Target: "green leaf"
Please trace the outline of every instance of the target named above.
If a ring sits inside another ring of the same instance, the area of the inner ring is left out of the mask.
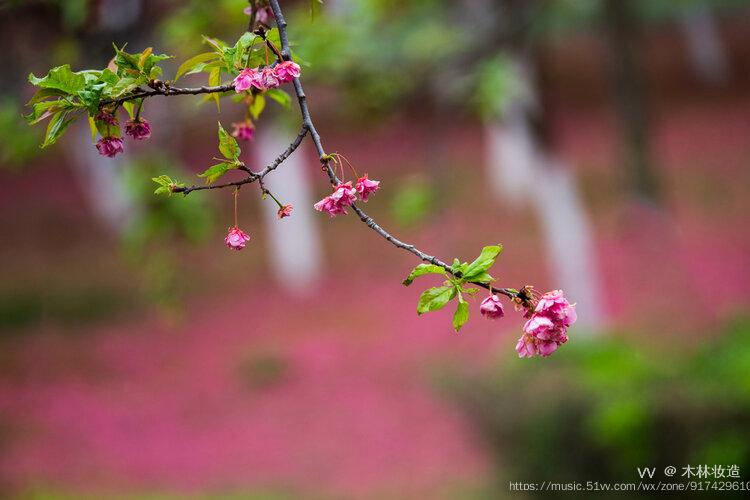
[[[169,59],[172,57],[165,54],[153,54],[151,48],[147,48],[140,56],[139,63],[142,73],[152,79],[157,78],[162,72],[161,68],[156,65],[163,60]]]
[[[218,127],[219,149],[226,159],[236,160],[239,158],[241,151],[235,138],[228,134],[219,121]]]
[[[141,78],[136,78],[128,76],[120,79],[113,85],[106,89],[107,95],[111,98],[117,98],[129,93],[145,81]]]
[[[114,47],[116,52],[115,63],[118,69],[118,74],[128,73],[133,74],[141,74],[141,66],[139,60],[139,56],[127,53],[115,45]]]
[[[413,282],[416,277],[422,276],[426,274],[440,274],[445,275],[446,271],[443,267],[432,264],[418,264],[413,270],[407,278],[402,282],[405,286],[409,286]]]
[[[75,116],[70,116],[70,111],[61,111],[53,115],[48,125],[45,136],[45,139],[41,147],[44,148],[54,144],[57,140],[64,132],[71,123],[75,120]]]
[[[272,99],[278,103],[282,106],[288,109],[291,104],[291,96],[286,92],[280,89],[270,89],[265,92],[265,95]]]
[[[112,84],[116,84],[119,79],[118,75],[113,72],[108,68],[103,69],[98,76],[97,80],[101,82]]]
[[[69,65],[64,65],[52,69],[44,78],[38,78],[32,74],[28,75],[29,82],[38,87],[49,89],[56,89],[68,94],[74,94],[83,89],[85,82],[84,74],[72,72]]]
[[[458,258],[454,258],[451,268],[452,273],[455,274],[461,272],[462,274],[468,265],[467,263],[461,263]]]
[[[497,245],[491,246],[485,246],[479,256],[463,270],[463,278],[467,281],[474,281],[476,277],[483,276],[490,267],[494,264],[497,257],[502,250],[502,245]]]
[[[67,95],[65,92],[58,89],[48,88],[40,88],[34,95],[25,105],[30,106],[43,101],[51,97],[59,97]]]
[[[456,288],[453,286],[442,286],[428,289],[423,292],[419,299],[417,310],[418,315],[420,315],[430,311],[438,310],[444,307],[449,301],[455,297],[456,293]]]
[[[216,86],[220,85],[221,81],[221,67],[211,68],[211,71],[209,72],[208,85],[211,86]],[[214,99],[217,107],[217,112],[220,112],[220,97],[218,93],[214,93],[209,96]]]
[[[257,120],[259,116],[265,108],[266,101],[263,95],[258,94],[254,96],[252,103],[249,105],[248,110],[254,119]]]
[[[454,329],[458,332],[464,324],[468,321],[468,317],[469,313],[468,304],[463,298],[460,292],[458,294],[458,303],[453,318],[453,325]]]
[[[173,181],[169,176],[165,175],[161,175],[157,177],[151,179],[160,186],[154,191],[154,194],[167,194],[171,196],[173,194],[172,187],[185,187],[184,183]]]
[[[95,144],[96,141],[97,129],[94,117],[90,116],[88,116],[88,123],[90,128],[90,132],[92,144]]]
[[[37,103],[32,106],[32,112],[25,117],[30,125],[33,125],[51,116],[55,113],[67,109],[72,109],[74,106],[69,101],[62,99]]]
[[[465,281],[469,281],[477,283],[492,283],[496,279],[486,272],[483,272],[472,276],[468,279],[464,279]]]
[[[175,78],[175,82],[181,77],[197,66],[198,64],[207,62],[215,59],[220,56],[215,52],[205,52],[197,55],[189,59],[181,64],[178,69]]]
[[[213,183],[231,169],[236,168],[235,164],[225,162],[221,162],[223,163],[216,164],[210,167],[198,176],[206,179],[206,183],[209,184]]]
[[[132,101],[126,101],[122,103],[122,106],[126,111],[131,119],[134,118],[134,111],[135,103]],[[142,98],[141,100],[138,101],[142,101]]]

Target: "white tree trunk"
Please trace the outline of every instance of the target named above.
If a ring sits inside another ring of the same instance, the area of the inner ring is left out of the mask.
[[[522,89],[508,105],[502,118],[486,124],[488,174],[492,190],[499,201],[517,206],[528,199],[539,216],[547,254],[555,282],[565,291],[567,297],[577,302],[578,324],[582,331],[596,333],[603,325],[600,283],[591,226],[569,167],[541,149],[530,122],[538,104],[535,94],[534,76],[523,58],[519,57],[516,64],[517,83]]]
[[[582,330],[595,332],[603,326],[600,280],[590,220],[581,199],[570,167],[553,158],[540,158],[536,168],[535,194],[532,198],[538,214],[545,239],[547,254],[553,273],[568,297],[577,302],[578,325]]]
[[[730,71],[725,49],[716,18],[708,6],[704,4],[684,15],[681,21],[689,58],[694,73],[705,83],[716,85],[722,84],[728,80]]]
[[[261,201],[265,223],[268,229],[268,250],[274,275],[281,286],[294,293],[310,293],[322,272],[322,256],[320,230],[314,218],[317,213],[311,208],[314,203],[309,168],[305,161],[305,152],[307,140],[277,169],[263,180],[266,186],[282,203],[292,203],[294,207],[293,216],[279,220],[277,216],[278,205],[270,198]],[[286,148],[293,138],[293,134],[272,125],[268,124],[258,129],[254,151],[256,165],[267,165],[282,151]]]
[[[70,145],[66,148],[66,152],[75,173],[93,213],[110,232],[119,235],[125,230],[136,209],[128,195],[121,171],[124,156],[120,155],[114,158],[107,158],[100,155],[95,147],[91,142],[90,133],[86,120],[82,120],[72,126],[68,133],[71,137]]]

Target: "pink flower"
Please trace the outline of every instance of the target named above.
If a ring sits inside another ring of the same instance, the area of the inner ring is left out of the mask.
[[[119,153],[123,152],[123,142],[121,138],[117,137],[104,137],[97,142],[96,147],[99,153],[104,156],[110,157],[110,158],[115,156]]]
[[[280,86],[280,80],[276,75],[274,69],[267,67],[262,70],[259,78],[257,83],[253,81],[253,85],[260,90],[266,90]]]
[[[234,84],[235,90],[238,93],[245,91],[249,89],[254,85],[257,87],[256,82],[259,76],[258,68],[244,68],[234,80]]]
[[[248,141],[252,140],[254,135],[254,127],[246,121],[245,122],[233,123],[232,125],[234,128],[232,134],[235,138],[243,140]]]
[[[555,323],[549,318],[535,313],[525,324],[523,328],[524,332],[536,338],[543,340],[548,340],[553,336],[556,329]]]
[[[495,319],[500,318],[504,316],[504,310],[501,301],[497,295],[493,295],[483,300],[480,306],[480,311],[482,315],[490,319]]]
[[[278,212],[277,213],[279,219],[284,219],[282,218],[287,217],[291,216],[293,209],[293,205],[289,204],[288,204],[279,208]]]
[[[331,196],[327,196],[314,205],[314,208],[319,211],[327,213],[332,217],[341,214],[348,214],[345,208],[337,203]]]
[[[380,181],[372,180],[368,178],[368,174],[365,173],[365,175],[357,180],[355,187],[356,191],[360,194],[363,202],[367,202],[369,195],[373,193],[379,189]]]
[[[356,190],[352,186],[350,181],[336,186],[332,194],[324,198],[314,205],[314,209],[327,213],[332,217],[341,214],[347,214],[346,207],[352,205],[356,200]]]
[[[351,206],[356,200],[356,190],[352,186],[351,181],[344,183],[339,185],[334,188],[334,192],[330,196],[335,202],[343,207],[347,206]]]
[[[139,118],[134,120],[128,120],[125,125],[125,130],[126,134],[130,135],[133,139],[137,140],[141,140],[148,139],[151,134],[151,128],[149,122],[143,118]]]
[[[539,352],[540,356],[545,357],[549,356],[551,354],[558,348],[559,344],[553,341],[542,342],[538,343],[537,348]]]
[[[102,110],[96,115],[95,120],[104,122],[109,125],[114,126],[118,124],[118,120],[116,116],[112,113],[108,111]]]
[[[520,358],[532,357],[537,354],[537,350],[536,345],[533,339],[528,338],[526,335],[522,335],[520,339],[519,339],[515,348]]]
[[[250,240],[250,236],[235,226],[229,229],[227,236],[225,238],[225,244],[231,249],[239,251],[245,247],[246,242]]]
[[[567,326],[571,325],[576,321],[577,317],[575,310],[575,305],[571,305],[563,295],[562,290],[556,290],[546,293],[541,297],[535,309],[535,313],[544,314]]]
[[[285,61],[278,64],[273,68],[275,76],[281,83],[290,82],[295,78],[300,76],[301,72],[300,66],[296,63],[292,61]]]

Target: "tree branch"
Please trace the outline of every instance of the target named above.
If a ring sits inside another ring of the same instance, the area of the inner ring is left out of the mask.
[[[226,92],[234,90],[234,82],[218,86],[204,86],[192,88],[183,88],[173,87],[164,82],[159,82],[150,90],[137,89],[132,93],[116,99],[101,100],[100,106],[105,106],[113,104],[120,105],[124,102],[136,99],[150,97],[160,95],[164,96],[181,95],[194,95],[216,93]]]
[[[261,181],[264,177],[274,170],[296,150],[308,132],[307,126],[303,124],[297,136],[283,152],[271,163],[262,170],[257,172],[246,169],[242,169],[248,172],[248,176],[237,181],[229,182],[220,184],[182,187],[176,187],[171,191],[174,193],[182,193],[186,195],[193,191],[219,189],[229,187],[237,187],[257,181]]]
[[[320,136],[314,124],[307,103],[307,99],[300,78],[294,78],[293,82],[303,121],[314,143],[321,162],[327,173],[331,184],[335,186],[341,183],[330,165],[330,158],[324,150]],[[353,204],[352,209],[366,225],[395,246],[416,255],[419,259],[441,267],[453,276],[451,266],[434,256],[429,255],[412,245],[399,240],[387,231],[355,204]],[[284,60],[289,60],[291,53],[286,29],[287,25],[280,7],[278,0],[269,0],[278,28],[282,47],[281,55]],[[526,298],[524,291],[518,292],[504,288],[497,288],[485,283],[471,282],[474,284],[488,290],[492,293],[499,293],[512,299],[519,298],[523,300]]]

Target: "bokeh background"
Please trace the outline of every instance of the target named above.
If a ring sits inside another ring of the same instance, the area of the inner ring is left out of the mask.
[[[165,64],[167,78],[201,46],[201,33],[235,41],[247,23],[243,1],[21,0],[0,3],[0,487],[6,498],[499,498],[535,495],[508,491],[508,481],[638,481],[636,466],[738,465],[742,480],[750,481],[750,235],[748,231],[750,160],[750,4],[740,0],[461,0],[327,0],[312,22],[308,2],[283,1],[314,116],[328,150],[344,154],[358,169],[383,182],[366,209],[395,234],[442,258],[471,260],[483,245],[501,242],[506,246],[493,271],[503,285],[562,289],[578,304],[579,320],[566,345],[548,359],[518,360],[513,349],[523,320],[510,309],[503,321],[483,321],[474,302],[470,321],[459,334],[452,332],[448,310],[417,317],[415,308],[420,289],[435,285],[428,276],[408,289],[399,285],[416,260],[384,242],[352,216],[330,220],[311,206],[329,191],[313,150],[307,142],[273,177],[268,186],[297,208],[292,219],[275,220],[275,208],[251,186],[240,195],[240,224],[253,238],[244,252],[229,252],[222,239],[232,220],[230,191],[156,199],[150,178],[163,172],[185,180],[206,168],[215,152],[216,108],[197,97],[151,98],[144,109],[155,133],[113,160],[96,155],[85,123],[74,126],[59,144],[40,151],[42,131],[25,125],[23,104],[34,92],[25,77],[68,62],[76,69],[105,67],[117,42],[137,51],[149,46],[176,56]],[[261,167],[275,156],[300,125],[296,111],[269,104],[253,142],[242,146],[244,162]],[[226,100],[218,116],[225,126],[242,119],[243,111]]]

